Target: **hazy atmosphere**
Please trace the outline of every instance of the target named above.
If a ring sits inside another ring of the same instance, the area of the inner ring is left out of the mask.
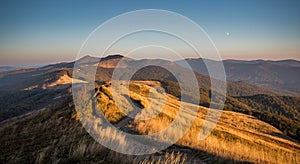
[[[169,10],[183,15],[191,19],[197,23],[205,30],[217,47],[223,59],[243,59],[247,60],[264,59],[276,60],[283,59],[295,59],[300,60],[300,15],[299,13],[300,1],[240,1],[236,0],[224,1],[192,1],[188,2],[174,1],[163,1],[165,2],[153,1],[149,2],[133,1],[128,2],[122,1],[109,2],[107,1],[82,1],[78,0],[48,1],[28,0],[30,1],[1,1],[0,4],[0,37],[0,65],[36,65],[54,63],[61,61],[74,61],[81,45],[90,33],[105,21],[120,14],[134,10],[141,9],[152,9],[150,8]],[[191,56],[187,50],[182,56],[187,57]],[[123,53],[121,49],[115,52]]]

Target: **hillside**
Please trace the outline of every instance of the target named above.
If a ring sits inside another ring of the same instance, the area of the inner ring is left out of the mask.
[[[248,113],[256,117],[261,120],[265,121],[273,125],[281,130],[286,134],[299,140],[300,134],[300,99],[297,97],[280,96],[258,95],[253,95],[255,96],[250,96],[236,97],[237,100],[245,104],[254,109],[249,112],[249,110],[239,111],[243,113]]]
[[[85,83],[84,81],[76,79],[71,79],[71,69],[56,69],[48,71],[43,70],[43,72],[40,70],[26,70],[21,73],[15,73],[10,72],[6,77],[0,78],[1,83],[0,84],[0,121],[16,116],[24,114],[31,111],[39,109],[45,107],[54,102],[61,101],[61,99],[70,95],[72,81],[75,83]]]
[[[199,128],[202,125],[208,109],[201,106],[198,113],[194,113],[187,108],[182,109],[186,111],[186,118],[182,119],[182,124],[194,114],[198,116],[194,122],[187,135],[180,140],[178,144],[195,148],[211,152],[221,156],[235,159],[244,160],[250,162],[256,162],[260,163],[268,161],[269,162],[281,162],[276,160],[272,161],[275,156],[282,156],[276,153],[282,153],[286,155],[283,156],[290,156],[282,152],[281,150],[292,148],[290,152],[298,152],[299,150],[293,150],[293,148],[299,149],[299,144],[294,142],[277,129],[270,125],[258,120],[254,117],[251,116],[228,111],[224,111],[216,127],[210,136],[205,141],[200,141],[194,140],[199,132]],[[144,121],[134,120],[133,127],[143,134],[147,134],[155,132],[163,127],[168,125],[175,118],[180,102],[169,95],[171,97],[167,97],[167,104],[160,115],[149,120]],[[281,142],[287,138],[287,143],[278,144]],[[137,83],[140,87],[141,88],[144,86],[139,83]],[[141,103],[146,100],[141,97]],[[173,132],[169,135],[176,135],[176,132]],[[259,137],[260,142],[257,143],[252,141],[257,141]],[[285,162],[288,163],[288,159],[284,159]],[[252,152],[249,154],[244,152]],[[192,105],[191,103],[186,106]],[[295,144],[295,147],[291,146]],[[238,145],[244,145],[241,147]]]
[[[227,96],[224,108],[224,110],[233,111],[252,115],[259,119],[270,123],[281,130],[286,134],[294,138],[299,138],[300,124],[299,118],[300,100],[298,97],[290,96],[285,92],[281,93],[280,91],[257,86],[248,84],[243,82],[227,82]],[[179,98],[181,97],[181,91],[178,83],[175,78],[171,73],[166,70],[159,67],[150,66],[142,69],[135,73],[132,79],[137,80],[156,80],[160,81],[167,92]],[[210,103],[210,82],[208,77],[199,74],[195,74],[199,82],[200,93],[200,101],[199,105],[209,107]],[[272,103],[267,99],[262,99],[258,102],[254,104],[250,101],[247,101],[242,98],[254,96],[255,97],[260,95],[264,95],[269,98],[274,99]],[[186,95],[192,99],[190,102],[199,98],[194,96],[193,89],[189,89],[192,91]],[[272,108],[272,111],[263,109],[265,108]],[[280,97],[283,99],[281,101],[276,97]],[[286,94],[288,96],[279,96]],[[285,104],[280,106],[279,104]]]
[[[233,82],[227,81],[227,94],[230,96],[249,96],[258,94],[277,95],[290,95],[295,96],[295,94],[288,92],[283,91],[265,87],[249,84],[245,82]],[[148,66],[141,69],[137,72],[136,72],[132,78],[135,80],[167,80],[175,82],[177,82],[176,78],[172,74],[172,73],[163,68],[155,66]],[[199,87],[199,88],[209,90],[211,86],[211,82],[209,77],[195,72],[195,75],[198,81]],[[183,72],[188,71],[176,65],[174,65],[175,69],[179,72]],[[167,65],[171,65],[173,63],[167,63]],[[190,77],[185,77],[185,75],[182,76],[185,78],[189,78]]]
[[[88,135],[80,122],[78,122],[78,113],[76,114],[73,103],[70,97],[60,103],[56,103],[48,107],[32,113],[28,115],[0,123],[0,133],[2,137],[0,139],[1,161],[7,163],[16,163],[20,162],[33,163],[64,163],[68,162],[83,163],[87,162],[92,163],[151,163],[149,162],[161,163],[176,159],[177,163],[187,162],[208,163],[238,163],[242,162],[267,163],[299,163],[300,147],[298,142],[288,137],[271,125],[256,119],[255,117],[230,111],[224,111],[216,127],[208,138],[202,141],[196,139],[208,109],[199,105],[199,112],[191,111],[189,107],[195,106],[194,104],[184,103],[185,108],[183,118],[179,118],[180,122],[178,128],[186,126],[185,120],[191,119],[192,115],[197,115],[192,127],[189,129],[187,134],[174,145],[163,151],[149,156],[132,156],[122,155],[111,151],[97,143]],[[172,95],[166,94],[166,105],[159,115],[148,120],[143,121],[138,119],[126,121],[126,116],[118,114],[119,108],[112,108],[115,100],[111,101],[109,98],[111,94],[110,83],[99,85],[99,93],[96,97],[98,101],[101,101],[102,108],[96,110],[103,110],[106,117],[121,129],[129,133],[137,134],[150,134],[158,131],[169,124],[174,118],[178,112],[180,101]],[[162,85],[158,82],[140,81],[133,81],[130,86],[131,89],[128,97],[139,102],[145,108],[149,103],[149,91],[153,97],[165,96],[151,88]],[[127,141],[123,136],[114,136],[110,135],[102,135],[103,139],[116,139],[120,144]],[[152,108],[153,110],[145,110],[138,114],[141,116],[146,113],[146,115],[157,113],[158,108]],[[169,136],[177,135],[175,130]],[[112,105],[102,105],[109,102]],[[86,108],[86,112],[92,109]]]

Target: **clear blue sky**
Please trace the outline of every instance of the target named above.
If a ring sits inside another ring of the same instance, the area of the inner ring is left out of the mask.
[[[224,59],[232,58],[237,59],[286,59],[290,58],[300,60],[300,1],[251,0],[201,1],[192,1],[188,2],[180,1],[116,1],[112,2],[67,0],[30,0],[26,1],[6,0],[1,0],[0,5],[0,65],[15,65],[20,64],[24,65],[54,63],[60,61],[69,61],[74,60],[81,45],[91,31],[108,19],[123,13],[139,9],[162,9],[177,12],[197,22],[209,35],[216,45]],[[229,37],[225,34],[229,32]]]

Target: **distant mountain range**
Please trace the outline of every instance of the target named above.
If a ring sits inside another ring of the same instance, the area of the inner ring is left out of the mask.
[[[223,62],[226,74],[227,80],[232,81],[241,81],[252,84],[257,85],[269,87],[288,91],[296,93],[299,93],[300,89],[300,61],[292,60],[282,60],[278,61],[260,60],[247,61],[239,60],[225,60],[221,62]],[[185,61],[191,66],[193,70],[201,74],[208,75],[208,72],[205,64],[210,64],[212,66],[221,61],[216,61],[207,59],[203,59],[199,58],[200,59],[186,59]],[[176,61],[176,63],[186,68],[186,66],[182,60],[180,61]]]
[[[14,71],[12,70],[23,69],[20,67],[6,66],[0,66],[0,73],[5,72]]]

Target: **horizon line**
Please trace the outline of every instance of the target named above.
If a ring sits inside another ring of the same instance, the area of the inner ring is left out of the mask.
[[[76,60],[63,60],[55,62],[44,63],[38,64],[6,64],[2,65],[1,63],[0,67],[11,67],[30,68],[36,68],[50,65],[62,63],[68,63],[75,62],[85,57],[92,57],[100,59],[102,58],[106,58],[106,57],[119,55],[123,57],[128,57],[122,54],[109,54],[102,57],[98,57],[90,55],[86,55]],[[230,58],[226,58],[228,59],[223,59],[220,61],[231,61],[229,60],[235,61],[248,62],[257,61],[272,62],[289,61],[293,61],[300,62],[300,60],[298,59],[291,58],[275,59],[265,59],[261,58],[253,59],[244,59]],[[218,60],[211,59],[199,57],[187,57],[185,58],[176,60],[170,61],[172,60],[162,59],[163,60],[174,62],[182,60],[193,60],[202,59],[218,61]],[[139,60],[147,59],[151,60],[160,59],[162,58],[144,58],[138,59],[132,58],[130,59]]]

